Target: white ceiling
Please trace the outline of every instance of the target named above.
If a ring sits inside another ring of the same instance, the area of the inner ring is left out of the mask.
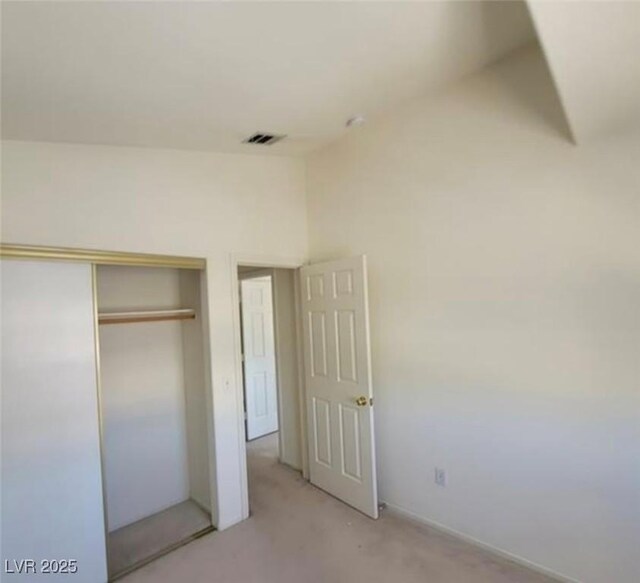
[[[2,117],[4,138],[15,139],[265,153],[293,153],[310,151],[342,135],[346,119],[355,114],[374,116],[481,68],[535,38],[525,4],[521,2],[485,2],[473,1],[441,2],[2,2]],[[289,139],[269,147],[242,145],[241,140],[255,131],[289,134]]]
[[[635,1],[625,2],[613,1],[591,2],[555,2],[532,0],[529,4],[574,137],[579,142],[606,133],[632,127],[640,127],[640,2]]]

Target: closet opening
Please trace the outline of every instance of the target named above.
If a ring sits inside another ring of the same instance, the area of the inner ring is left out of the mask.
[[[176,268],[99,265],[96,269],[96,298],[98,310],[99,386],[100,400],[102,465],[109,580],[117,578],[175,548],[213,530],[211,514],[211,487],[209,440],[210,426],[205,348],[206,326],[203,317],[203,271]]]
[[[247,444],[247,461],[249,480],[249,497],[251,502],[251,483],[263,474],[257,469],[269,463],[283,463],[301,472],[303,463],[303,444],[301,420],[301,387],[302,383],[298,339],[296,269],[270,268],[243,265],[238,267],[239,322],[244,404],[245,436]]]

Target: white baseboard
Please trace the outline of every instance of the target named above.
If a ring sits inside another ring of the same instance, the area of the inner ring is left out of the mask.
[[[578,580],[562,574],[519,556],[489,544],[437,522],[423,517],[392,503],[384,502],[387,511],[422,526],[430,527],[490,552],[501,557],[557,580],[562,583],[583,583]]]

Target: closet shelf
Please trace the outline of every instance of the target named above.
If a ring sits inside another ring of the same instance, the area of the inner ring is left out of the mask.
[[[190,308],[184,309],[143,310],[122,312],[104,312],[98,314],[98,321],[99,325],[108,324],[136,323],[173,320],[186,320],[195,319],[195,310]]]

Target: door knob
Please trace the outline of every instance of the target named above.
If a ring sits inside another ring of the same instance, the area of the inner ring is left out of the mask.
[[[366,406],[368,402],[368,400],[366,396],[359,396],[356,400],[356,402],[357,406],[362,407]]]

